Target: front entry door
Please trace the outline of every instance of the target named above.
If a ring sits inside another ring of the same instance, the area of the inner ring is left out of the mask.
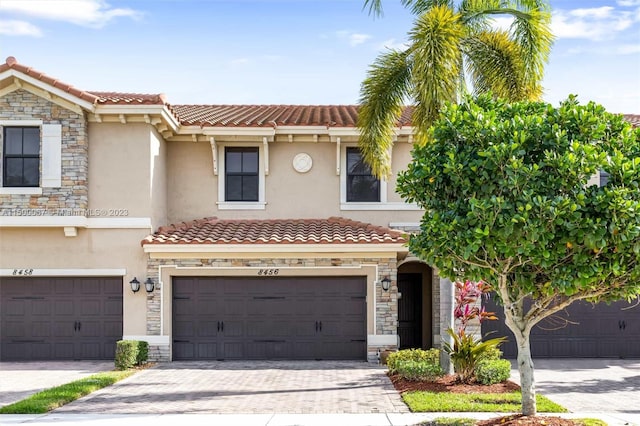
[[[422,275],[417,273],[404,273],[398,275],[398,289],[401,294],[398,304],[398,334],[400,338],[400,349],[415,348],[422,348]]]

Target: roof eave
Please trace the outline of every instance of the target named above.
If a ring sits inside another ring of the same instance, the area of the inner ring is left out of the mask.
[[[206,253],[213,254],[217,253],[224,254],[235,253],[288,253],[292,254],[299,253],[349,253],[353,252],[364,253],[403,253],[409,251],[404,243],[371,243],[349,244],[170,244],[142,243],[144,253]]]

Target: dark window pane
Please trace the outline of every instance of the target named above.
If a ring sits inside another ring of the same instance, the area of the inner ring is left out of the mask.
[[[5,187],[20,186],[22,185],[22,180],[23,158],[5,158],[5,164],[4,179],[3,183]]]
[[[33,186],[37,187],[39,183],[39,158],[25,158],[23,165],[23,186]]]
[[[28,155],[40,155],[40,128],[24,128],[23,137],[23,154]]]
[[[243,152],[243,160],[242,171],[246,173],[248,172],[253,173],[258,173],[258,154],[257,149],[252,152]]]
[[[380,182],[376,177],[371,174],[371,169],[363,160],[358,148],[347,148],[347,202],[380,202]]]
[[[258,192],[258,176],[243,176],[243,201],[259,201]]]
[[[242,176],[227,176],[226,181],[226,188],[225,201],[242,201]]]
[[[242,152],[227,149],[226,154],[225,168],[228,173],[237,173],[242,171]]]
[[[373,177],[369,176],[349,176],[347,180],[347,201],[354,202],[375,202],[379,201],[379,181]]]
[[[6,127],[5,130],[5,148],[4,155],[22,155],[22,128],[16,128]]]

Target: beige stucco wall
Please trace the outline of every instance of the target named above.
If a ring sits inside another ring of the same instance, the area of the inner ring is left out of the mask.
[[[166,143],[153,127],[153,131],[150,134],[150,141],[149,145],[150,153],[149,157],[150,163],[150,170],[149,180],[150,184],[149,191],[149,195],[151,198],[151,216],[152,226],[154,230],[167,223],[167,169],[166,158],[167,152]]]
[[[166,220],[165,203],[166,196],[165,153],[164,142],[151,125],[140,123],[89,123],[89,211],[107,211],[108,217],[115,217],[108,213],[113,210],[126,210],[126,214],[117,217],[151,217],[160,225]]]
[[[135,275],[141,283],[146,279],[147,261],[139,242],[150,232],[143,229],[78,229],[77,237],[65,237],[62,228],[0,228],[0,269],[33,269],[35,274],[40,274],[42,269],[54,269],[60,277],[77,269],[89,270],[106,269],[123,269],[127,272],[123,277],[123,313],[124,334],[137,335],[146,334],[146,298],[143,290],[136,294],[132,293],[128,283]]]
[[[321,218],[340,216],[371,223],[388,226],[391,222],[404,222],[417,223],[423,213],[417,210],[399,210],[389,206],[387,210],[340,210],[340,177],[337,173],[336,144],[327,140],[316,142],[297,137],[292,143],[277,137],[275,142],[269,143],[269,173],[265,178],[265,197],[266,205],[264,210],[218,210],[218,176],[214,175],[211,145],[205,142],[167,142],[167,188],[168,222],[173,223],[211,216],[228,219],[303,218]],[[387,186],[387,202],[392,203],[402,203],[401,197],[395,192],[396,175],[410,160],[411,145],[405,141],[394,146],[392,159],[393,175]],[[297,173],[291,164],[295,155],[303,152],[309,154],[313,161],[313,168],[306,173]],[[217,139],[219,157],[224,155],[223,146],[243,146],[243,142],[235,140],[231,142]],[[343,138],[342,151],[347,146],[354,146],[356,139]],[[265,161],[262,150],[260,161]],[[224,172],[219,166],[219,174]]]

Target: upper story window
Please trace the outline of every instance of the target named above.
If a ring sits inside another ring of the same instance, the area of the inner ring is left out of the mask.
[[[40,127],[4,127],[3,138],[3,187],[38,187],[40,183]]]
[[[230,202],[238,201],[243,202],[255,202],[259,201],[259,149],[256,147],[226,147],[225,152],[225,201]]]
[[[380,181],[372,174],[370,166],[364,162],[362,155],[357,147],[348,147],[346,151],[346,202],[380,202]]]

